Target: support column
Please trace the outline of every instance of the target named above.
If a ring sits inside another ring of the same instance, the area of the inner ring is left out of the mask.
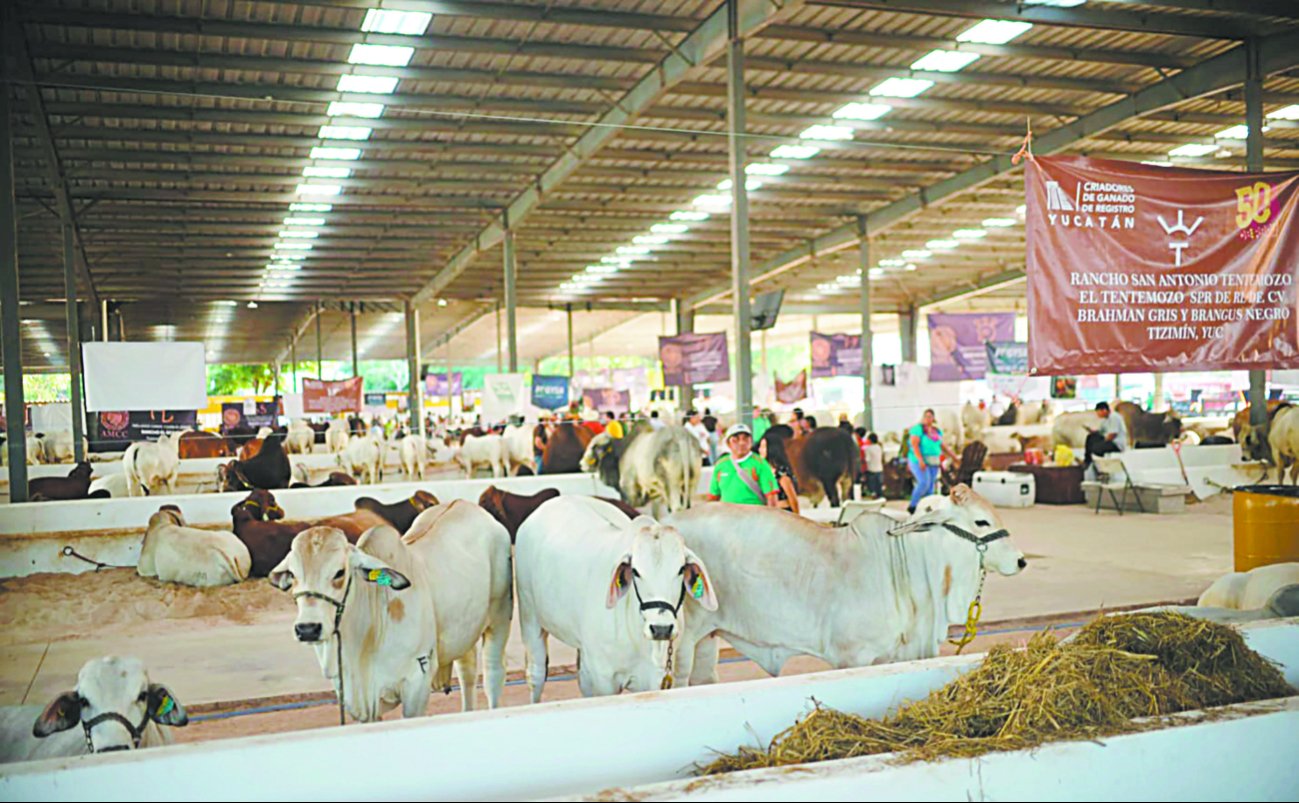
[[[107,343],[110,339],[109,334],[109,320],[108,299],[101,299],[100,304],[100,340]]]
[[[75,268],[75,238],[72,220],[67,219],[62,222],[68,364],[70,376],[70,401],[73,439],[74,443],[74,462],[85,461],[85,450],[83,442],[85,427],[85,419],[82,402],[81,387],[80,319],[77,297],[77,282]]]
[[[574,346],[572,305],[569,302],[566,306],[567,340],[568,366],[570,380],[575,374],[575,363]]]
[[[425,436],[422,406],[422,390],[420,386],[420,356],[421,352],[418,308],[408,299],[405,304],[406,340],[409,379],[408,390],[408,411],[411,417],[410,432]]]
[[[508,221],[503,244],[503,260],[506,320],[507,324],[507,341],[509,373],[518,372],[517,319],[516,318],[517,296],[516,277],[517,271],[514,232],[508,227]]]
[[[731,228],[731,249],[733,306],[736,330],[735,346],[737,367],[735,387],[737,422],[752,426],[752,375],[750,285],[749,278],[750,258],[749,221],[745,166],[745,143],[742,135],[746,132],[744,52],[738,24],[739,0],[728,0],[727,10],[728,20],[727,81],[729,170],[732,183]]]
[[[448,334],[444,344],[444,352],[445,360],[447,404],[448,410],[448,421],[453,411],[453,400],[454,396],[453,387],[453,373],[451,361],[451,346],[452,335]]]
[[[11,502],[25,502],[28,496],[20,331],[19,283],[17,253],[17,227],[9,85],[0,81],[0,326],[4,365],[5,413],[7,424],[6,444]],[[0,70],[7,79],[8,75],[0,59]]]
[[[1114,382],[1114,394],[1113,399],[1117,401],[1121,400],[1122,386],[1122,374],[1116,372]]]
[[[865,217],[861,215],[858,219],[860,288],[861,344],[863,387],[863,425],[869,433],[873,428],[872,386],[873,382],[873,336],[871,328],[871,316],[872,306],[870,280],[871,261],[869,236]]]
[[[694,310],[682,299],[673,299],[672,305],[675,322],[675,334],[680,335],[694,332]],[[680,386],[681,401],[684,406],[683,412],[688,411],[693,406],[694,390],[692,385],[687,384]]]
[[[350,306],[351,355],[352,357],[352,377],[359,376],[359,360],[357,340],[357,330],[356,307],[354,301]]]
[[[901,344],[901,356],[903,362],[916,362],[917,356],[917,311],[915,307],[910,307],[899,311],[899,333]]]
[[[323,380],[323,353],[322,328],[323,306],[318,300],[316,315],[316,345],[317,367],[317,380]]]
[[[291,340],[290,351],[292,378],[291,392],[295,393],[299,392],[298,387],[298,361],[296,351],[296,344],[297,338],[295,337]]]
[[[496,367],[497,373],[503,373],[503,359],[501,305],[498,299],[495,312],[496,326]]]
[[[1157,372],[1153,373],[1154,387],[1152,397],[1151,412],[1163,412],[1166,408],[1164,401],[1164,382],[1165,376],[1163,372]]]
[[[1246,80],[1244,86],[1247,134],[1246,145],[1246,170],[1251,173],[1261,173],[1264,168],[1263,135],[1263,77],[1260,62],[1259,43],[1257,39],[1250,39],[1245,42],[1246,62]],[[1262,368],[1249,371],[1250,422],[1252,426],[1265,427],[1268,422],[1266,403],[1266,373]]]

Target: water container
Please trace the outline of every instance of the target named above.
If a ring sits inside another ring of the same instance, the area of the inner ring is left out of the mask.
[[[1241,572],[1265,565],[1286,562],[1299,562],[1299,486],[1267,485],[1252,485],[1235,487],[1233,498],[1234,560],[1236,571]]]

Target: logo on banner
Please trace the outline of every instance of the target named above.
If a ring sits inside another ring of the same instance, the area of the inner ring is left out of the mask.
[[[1084,181],[1078,184],[1073,198],[1068,195],[1059,181],[1046,179],[1043,183],[1045,194],[1047,217],[1051,225],[1063,228],[1135,229],[1136,224],[1137,200],[1134,186],[1125,183]]]
[[[1076,211],[1077,208],[1069,196],[1065,194],[1059,182],[1055,181],[1045,181],[1047,206],[1048,210],[1067,211]]]
[[[1193,225],[1187,226],[1184,219],[1185,210],[1179,209],[1177,215],[1177,221],[1175,225],[1171,226],[1165,221],[1162,215],[1156,215],[1157,220],[1166,233],[1170,236],[1175,233],[1183,234],[1188,238],[1192,236],[1204,220],[1203,216],[1197,217]],[[1182,266],[1183,251],[1190,245],[1189,241],[1181,242],[1170,240],[1167,246],[1175,252],[1174,266],[1178,267]]]

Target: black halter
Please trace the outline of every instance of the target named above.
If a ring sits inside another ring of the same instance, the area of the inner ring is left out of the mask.
[[[335,612],[332,636],[335,640],[338,669],[338,693],[340,725],[345,725],[345,704],[344,691],[345,687],[342,654],[342,641],[339,629],[352,582],[352,574],[349,569],[343,597],[339,600],[322,593],[307,590],[294,593],[293,597],[295,601],[303,597],[319,599],[332,604],[335,608]]]
[[[632,586],[639,604],[639,610],[642,612],[659,609],[671,612],[675,618],[678,614],[684,602],[686,589],[682,583],[680,594],[675,607],[664,600],[651,600],[647,602],[642,599],[636,580],[638,574],[633,568]],[[685,565],[679,570],[679,575],[684,575]]]
[[[980,553],[986,552],[989,543],[1000,539],[1009,537],[1009,531],[1003,528],[982,536],[978,536],[951,523],[943,522],[942,526],[957,536],[975,545]]]
[[[91,734],[93,728],[105,721],[116,721],[128,730],[131,735],[133,748],[139,749],[143,734],[149,720],[149,716],[146,705],[145,717],[138,726],[132,723],[124,716],[116,712],[104,712],[88,720],[83,720],[82,723],[87,752],[92,753],[104,753],[131,749],[124,745],[118,745],[105,748],[101,750],[95,750]]]

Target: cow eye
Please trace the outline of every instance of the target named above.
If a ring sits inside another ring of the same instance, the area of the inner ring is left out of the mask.
[[[979,526],[990,526],[990,522],[987,520],[980,519],[975,521],[975,524]]]
[[[336,572],[333,579],[336,580],[340,580],[344,578],[345,574],[345,570],[341,569]]]
[[[142,703],[146,701],[148,694],[147,690],[145,691],[141,691],[137,698],[137,701]]]

